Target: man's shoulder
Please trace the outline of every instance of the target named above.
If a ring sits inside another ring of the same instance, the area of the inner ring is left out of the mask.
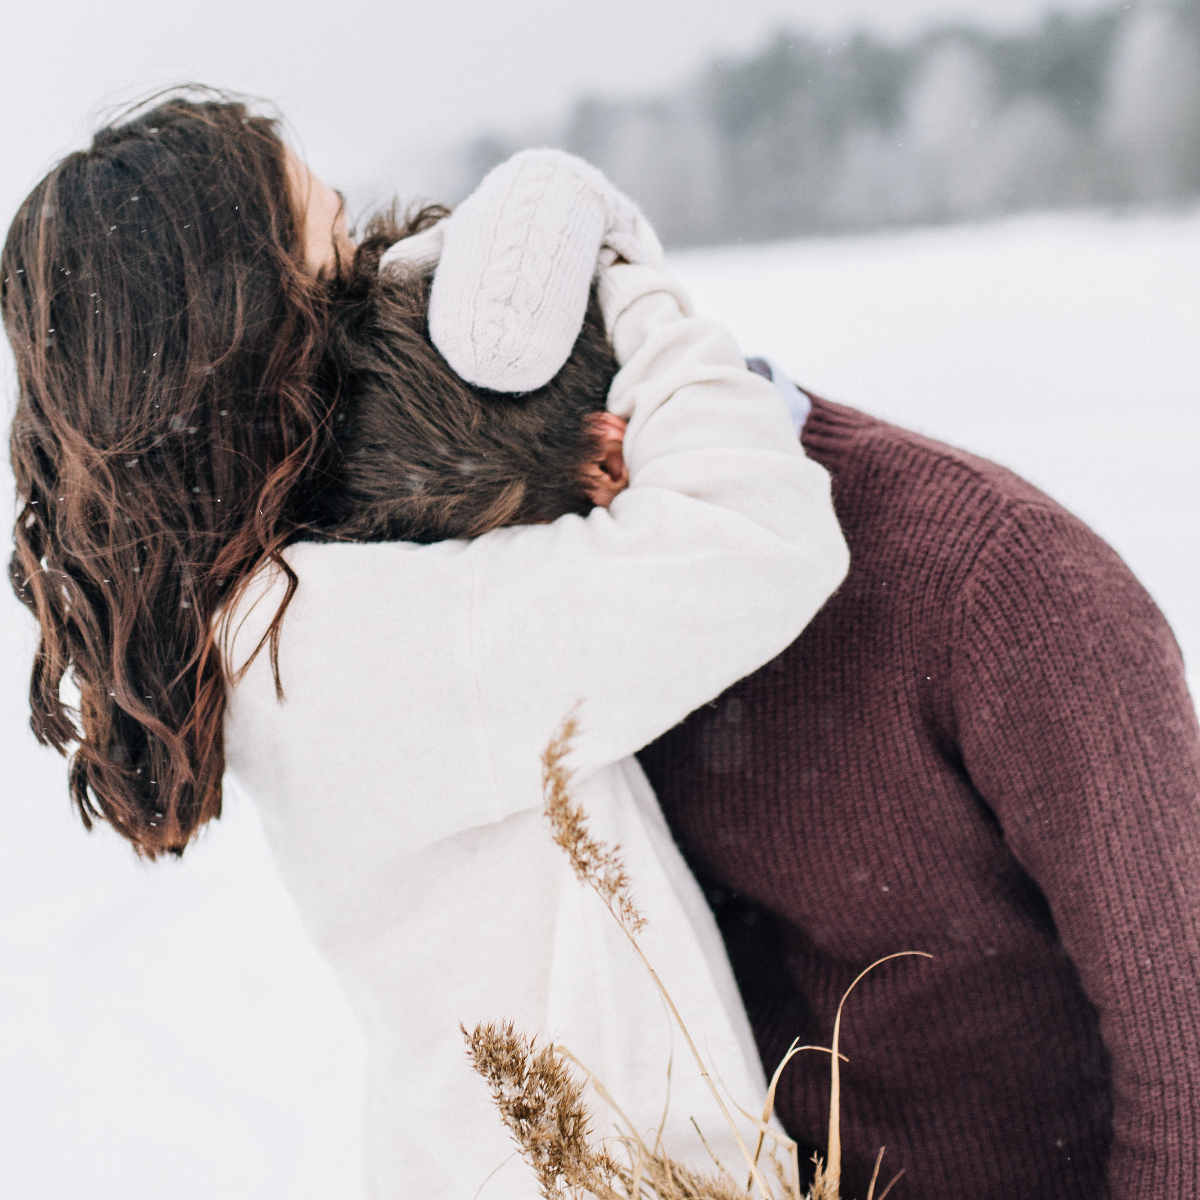
[[[807,453],[831,471],[835,507],[852,554],[848,579],[797,643],[798,652],[824,663],[841,660],[856,640],[871,651],[863,660],[866,679],[874,662],[894,672],[894,658],[920,646],[926,668],[946,654],[941,672],[926,669],[926,676],[952,680],[951,661],[976,662],[991,656],[1008,663],[994,672],[996,682],[1039,669],[1030,656],[1073,655],[1093,655],[1124,663],[1157,664],[1171,679],[1182,678],[1178,647],[1160,611],[1121,558],[1096,532],[1030,483],[997,464],[849,408],[814,398],[813,412],[802,436]],[[953,724],[948,708],[945,729]]]
[[[1124,577],[1129,571],[1098,535],[1031,483],[998,464],[846,406],[813,397],[813,409],[802,433],[806,452],[830,471],[836,510],[852,552],[851,582],[870,588],[874,576],[906,578],[920,590],[933,590],[950,602],[997,557],[1017,572],[1036,570],[1036,560],[1069,555],[1074,561]]]
[[[893,505],[899,501],[938,513],[949,506],[960,510],[965,499],[984,506],[1027,504],[1064,512],[1057,503],[1025,479],[999,464],[852,408],[810,394],[814,405],[801,435],[806,452],[829,470],[837,484],[854,486],[861,479],[887,480]]]

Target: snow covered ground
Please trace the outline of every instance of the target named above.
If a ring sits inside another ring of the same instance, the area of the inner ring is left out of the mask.
[[[0,1192],[45,1200],[356,1200],[364,1194],[359,1135],[364,1052],[345,1005],[276,879],[253,814],[237,796],[183,862],[144,866],[104,830],[87,837],[68,811],[62,763],[27,734],[25,698],[32,626],[5,589],[0,601],[0,1071]],[[1098,529],[1122,553],[1171,619],[1189,662],[1194,692],[1200,674],[1200,214],[1111,219],[1095,214],[1026,217],[983,226],[688,252],[674,259],[702,311],[724,318],[749,352],[767,353],[812,389],[996,459],[1029,477]],[[0,475],[0,520],[10,522],[11,478]]]

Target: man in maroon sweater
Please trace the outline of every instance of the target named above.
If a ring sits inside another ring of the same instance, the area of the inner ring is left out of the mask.
[[[892,1197],[916,1200],[1193,1200],[1200,1195],[1200,737],[1177,646],[1160,613],[1114,552],[1057,504],[1004,469],[837,405],[816,399],[802,433],[806,451],[829,469],[853,564],[844,585],[790,649],[652,745],[640,757],[678,842],[714,906],[768,1074],[793,1039],[828,1045],[838,999],[863,966],[894,951],[922,950],[935,958],[891,961],[864,980],[846,1006],[843,1030],[843,1196],[863,1198],[879,1146],[892,1170],[906,1169]],[[828,1060],[808,1053],[786,1068],[776,1110],[788,1131],[807,1147],[822,1145],[828,1118]]]

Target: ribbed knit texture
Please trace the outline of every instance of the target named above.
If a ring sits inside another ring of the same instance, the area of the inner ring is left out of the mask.
[[[1200,737],[1177,646],[1160,613],[1117,556],[1095,534],[1034,488],[997,466],[818,399],[802,435],[806,450],[833,474],[835,504],[853,555],[849,578],[788,651],[639,755],[674,834],[716,911],[768,1074],[792,1040],[828,1045],[838,998],[866,963],[899,950],[925,950],[936,957],[886,963],[847,1002],[843,1028],[844,1196],[864,1198],[875,1152],[886,1144],[885,1175],[905,1167],[895,1200],[1100,1200],[1191,1200],[1200,1195]],[[811,1147],[823,1144],[828,1114],[828,1059],[804,1053],[784,1073],[776,1111],[792,1134]]]

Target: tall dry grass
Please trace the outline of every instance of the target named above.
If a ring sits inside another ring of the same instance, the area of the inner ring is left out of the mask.
[[[565,852],[577,878],[600,898],[631,944],[665,1002],[744,1159],[746,1178],[742,1183],[714,1159],[715,1170],[704,1174],[673,1160],[659,1137],[648,1145],[603,1086],[564,1046],[537,1043],[508,1024],[482,1023],[465,1035],[472,1066],[487,1082],[501,1118],[536,1175],[544,1200],[722,1200],[742,1200],[757,1191],[761,1200],[841,1200],[840,1065],[844,1058],[838,1053],[843,1006],[856,985],[880,963],[923,952],[903,952],[877,960],[852,982],[839,1003],[830,1047],[792,1045],[773,1074],[760,1118],[733,1102],[744,1122],[758,1133],[753,1153],[703,1060],[673,1000],[637,940],[647,921],[637,908],[619,846],[610,847],[590,836],[585,809],[571,797],[571,773],[564,765],[579,725],[573,710],[545,750],[542,761],[545,811],[555,843]],[[771,1122],[778,1082],[789,1061],[804,1049],[828,1053],[831,1063],[830,1112],[826,1157],[814,1156],[815,1177],[808,1191],[802,1190],[797,1143]],[[575,1072],[579,1071],[618,1118],[619,1136],[598,1141],[593,1135],[593,1117],[585,1102],[585,1086]],[[881,1147],[865,1200],[883,1200],[903,1173],[899,1172],[876,1198],[875,1191],[884,1152]]]

